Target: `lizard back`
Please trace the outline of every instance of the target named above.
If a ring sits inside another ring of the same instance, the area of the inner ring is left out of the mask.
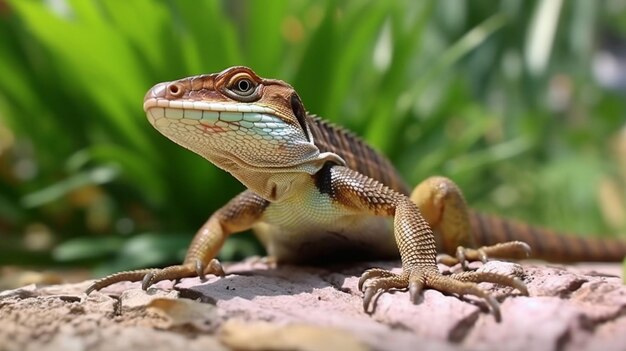
[[[561,233],[545,228],[533,226],[525,223],[486,214],[472,210],[467,213],[470,224],[468,231],[473,238],[475,247],[487,246],[502,242],[520,240],[529,243],[533,249],[530,257],[552,261],[562,262],[581,261],[620,261],[626,254],[626,242],[620,239],[594,238],[576,236],[571,234]],[[313,136],[314,142],[321,152],[332,152],[337,154],[345,160],[348,167],[377,180],[389,187],[405,195],[410,195],[410,190],[397,171],[386,157],[369,146],[360,138],[351,132],[322,119],[315,115],[307,115],[307,122]],[[436,236],[442,235],[435,228]],[[444,251],[439,247],[440,252]]]
[[[319,148],[321,152],[333,152],[340,156],[345,160],[348,167],[376,180],[377,180],[390,188],[405,195],[409,195],[409,189],[406,184],[387,158],[367,144],[360,138],[351,132],[322,119],[315,115],[307,114],[307,123],[313,136],[315,145]]]

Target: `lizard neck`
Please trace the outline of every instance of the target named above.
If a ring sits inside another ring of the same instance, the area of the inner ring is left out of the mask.
[[[215,164],[219,165],[225,170],[229,172],[245,186],[265,199],[272,202],[279,202],[292,196],[305,186],[307,182],[311,182],[311,176],[323,168],[324,164],[329,163],[344,165],[344,161],[334,153],[324,152],[317,155],[314,159],[308,160],[300,164],[287,167],[276,167],[272,168],[262,167],[253,167],[249,165],[233,162],[231,157],[227,163],[223,160],[216,161],[209,160]]]

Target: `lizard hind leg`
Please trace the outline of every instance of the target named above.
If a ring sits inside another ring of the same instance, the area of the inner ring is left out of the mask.
[[[519,241],[510,241],[489,246],[477,247],[470,219],[471,213],[458,186],[450,179],[439,176],[435,176],[426,179],[415,187],[410,197],[420,210],[423,216],[435,233],[438,249],[443,255],[438,256],[438,262],[451,266],[460,262],[465,269],[468,261],[479,261],[486,262],[489,257],[506,258],[526,258],[530,252],[529,244]]]

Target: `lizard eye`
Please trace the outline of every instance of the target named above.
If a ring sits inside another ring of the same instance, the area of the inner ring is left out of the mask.
[[[232,91],[241,96],[249,96],[253,94],[255,90],[255,87],[253,83],[250,79],[245,78],[241,78],[235,82],[231,88]]]
[[[242,102],[252,102],[260,99],[261,97],[263,85],[259,81],[254,79],[250,74],[244,72],[240,72],[229,78],[227,80],[220,90],[226,95],[232,99]]]

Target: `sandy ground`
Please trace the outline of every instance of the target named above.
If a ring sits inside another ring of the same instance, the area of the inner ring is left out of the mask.
[[[374,314],[365,314],[362,308],[362,295],[357,289],[358,275],[368,267],[398,268],[399,262],[376,262],[319,268],[287,266],[273,268],[249,261],[226,266],[228,275],[203,282],[196,278],[184,279],[174,287],[173,282],[163,282],[145,292],[139,289],[139,283],[121,283],[87,296],[83,293],[89,282],[38,287],[34,285],[2,292],[0,296],[0,350],[124,350],[128,349],[173,350],[409,350],[417,349],[442,350],[512,350],[626,350],[626,289],[620,276],[620,265],[552,265],[528,262],[521,264],[490,262],[480,269],[521,272],[530,292],[529,298],[507,288],[481,284],[500,300],[503,319],[498,324],[480,299],[445,295],[433,290],[426,290],[417,306],[410,303],[407,292],[401,291],[379,295]]]

